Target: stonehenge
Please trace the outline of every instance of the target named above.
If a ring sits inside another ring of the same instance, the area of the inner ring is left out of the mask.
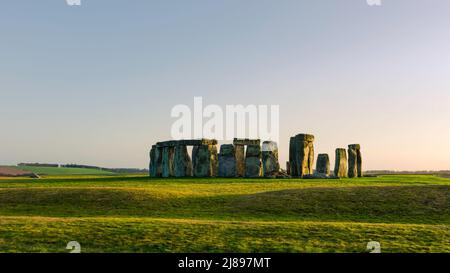
[[[329,176],[330,174],[330,160],[328,154],[319,154],[317,159],[316,172],[321,175]]]
[[[261,150],[261,145],[253,145],[253,144],[247,146],[245,162],[245,176],[251,178],[260,177],[262,174]]]
[[[258,139],[234,139],[233,144],[225,144],[221,145],[219,154],[217,147],[217,140],[210,139],[188,140],[176,140],[159,142],[152,146],[150,152],[149,176],[157,178],[178,177],[220,177],[233,178],[240,177],[257,178],[261,177],[270,178],[285,178],[289,177],[302,178],[354,178],[363,176],[362,165],[361,148],[359,144],[348,145],[348,150],[341,148],[335,150],[335,166],[333,174],[330,165],[330,158],[328,154],[318,154],[316,168],[313,168],[315,157],[314,143],[315,137],[309,134],[298,134],[290,138],[289,149],[289,159],[286,163],[286,172],[280,168],[278,146],[276,142],[268,141],[262,142]],[[191,158],[188,152],[188,146],[193,146]]]
[[[348,176],[349,178],[362,177],[362,165],[361,148],[359,144],[353,144],[348,146]]]
[[[217,140],[202,139],[200,140],[186,140],[159,142],[152,146],[150,153],[150,166],[149,171],[151,177],[187,177],[191,176],[202,177],[215,176],[217,167],[217,148],[216,150]],[[194,160],[191,159],[188,153],[187,146],[194,146],[193,150],[193,154],[195,154]]]
[[[348,176],[347,157],[346,150],[341,148],[337,148],[339,149],[336,149],[335,166],[334,174],[336,178],[344,178]]]
[[[218,158],[217,149],[216,145],[208,145],[202,144],[204,145],[200,145],[194,146],[192,153],[193,161],[193,173],[195,177],[212,177],[216,176],[218,164]]]
[[[303,178],[304,176],[313,175],[314,153],[314,144],[313,146],[314,139],[314,135],[302,134],[298,134],[290,139],[289,153],[290,169],[290,175],[293,177],[298,177]]]
[[[270,141],[265,141],[264,143],[263,141],[262,152],[262,159],[263,173],[264,177],[276,177],[279,172],[280,168],[280,166],[278,158],[278,146],[276,142]]]
[[[219,156],[219,165],[218,176],[221,177],[235,177],[237,176],[236,167],[237,163],[235,149],[234,145],[230,144],[226,144],[221,146]]]

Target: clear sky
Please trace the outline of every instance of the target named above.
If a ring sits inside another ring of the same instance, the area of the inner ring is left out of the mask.
[[[149,147],[156,141],[169,139],[171,125],[174,120],[169,114],[175,104],[192,105],[194,96],[203,96],[205,104],[280,104],[281,128],[280,156],[283,162],[287,159],[289,136],[299,133],[313,133],[316,137],[316,152],[334,154],[334,149],[352,143],[361,143],[366,169],[424,170],[431,169],[450,169],[450,15],[450,0],[382,0],[382,7],[369,7],[364,0],[177,0],[152,1],[148,0],[82,0],[82,7],[68,7],[64,0],[15,0],[1,2],[0,11],[0,164],[33,162],[79,163],[115,167],[147,167]]]

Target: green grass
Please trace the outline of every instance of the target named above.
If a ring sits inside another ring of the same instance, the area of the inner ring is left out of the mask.
[[[39,175],[51,175],[49,176],[63,175],[67,176],[68,175],[115,175],[112,172],[95,169],[83,168],[68,168],[60,167],[62,168],[52,167],[47,167],[25,166],[19,166],[15,168],[17,168],[21,170],[27,171],[35,173]]]
[[[383,252],[450,252],[450,179],[434,176],[419,175],[385,176],[374,178],[324,180],[204,179],[153,179],[143,176],[53,176],[38,180],[26,179],[0,179],[0,252],[64,252],[67,242],[75,240],[80,242],[84,252],[364,252],[367,242],[374,240],[381,242]]]

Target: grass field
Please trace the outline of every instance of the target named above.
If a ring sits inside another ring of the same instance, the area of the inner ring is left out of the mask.
[[[114,175],[116,174],[108,171],[106,171],[97,169],[81,168],[71,168],[59,167],[61,168],[53,167],[46,167],[26,166],[18,166],[20,167],[16,167],[16,168],[21,170],[30,172],[35,173],[39,175],[54,175],[52,176],[61,175]]]
[[[65,252],[68,241],[79,241],[83,252],[364,252],[368,241],[380,241],[383,252],[450,252],[450,179],[433,176],[398,175],[369,178],[334,180],[305,180],[221,179],[153,179],[142,176],[49,176],[39,180],[25,179],[0,179],[0,252]]]

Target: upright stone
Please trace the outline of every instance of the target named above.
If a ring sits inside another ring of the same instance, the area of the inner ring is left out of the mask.
[[[348,146],[348,167],[349,165],[348,175],[350,178],[361,177],[362,177],[362,160],[361,156],[360,145],[358,144],[353,144]]]
[[[318,156],[316,170],[317,173],[320,174],[328,176],[330,175],[330,160],[328,154],[319,154]]]
[[[212,177],[217,175],[218,161],[217,149],[216,145],[197,145],[199,146],[194,146],[192,154],[193,154],[193,172],[195,177]]]
[[[259,145],[248,145],[247,147],[245,163],[245,176],[250,178],[261,177],[262,173],[261,158],[261,146]]]
[[[286,163],[286,171],[287,175],[290,175],[291,168],[290,167],[290,163],[288,160]]]
[[[245,146],[243,145],[239,145],[235,144],[234,147],[235,151],[236,165],[236,176],[239,177],[244,177],[245,175]]]
[[[266,141],[263,143],[262,150],[262,155],[263,171],[264,177],[276,177],[279,173],[280,170],[280,166],[278,158],[278,150],[277,143],[272,141]]]
[[[339,148],[337,149],[336,150],[335,169],[334,171],[335,177],[339,178],[343,178],[347,177],[348,170],[347,167],[347,157],[346,150],[344,149]]]
[[[220,147],[219,161],[219,165],[218,176],[221,177],[236,177],[236,163],[235,150],[234,145],[230,144],[225,144]]]
[[[162,148],[162,177],[166,178],[169,177],[173,177],[174,175],[174,147],[168,146]]]
[[[192,176],[192,164],[191,159],[188,153],[187,147],[184,145],[176,145],[174,149],[174,173],[175,177],[185,177]]]
[[[296,177],[303,177],[306,175],[313,175],[314,155],[314,144],[313,146],[314,139],[313,135],[304,134],[300,134],[290,138],[290,143],[289,154],[290,168],[290,172],[291,176]]]

